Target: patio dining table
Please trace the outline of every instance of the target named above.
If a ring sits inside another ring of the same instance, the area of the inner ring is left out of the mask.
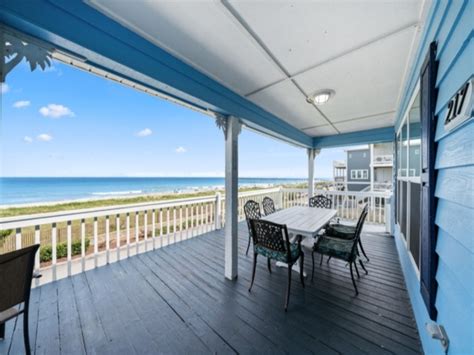
[[[262,217],[262,219],[268,221],[280,224],[285,224],[287,227],[288,233],[293,235],[293,239],[299,234],[303,236],[302,245],[307,248],[312,248],[314,242],[314,238],[318,235],[319,231],[327,225],[331,219],[335,217],[338,210],[303,206],[296,206],[289,208],[280,210],[267,216]],[[287,267],[287,263],[277,262],[276,265],[282,267]],[[294,271],[299,272],[299,267],[295,267]]]

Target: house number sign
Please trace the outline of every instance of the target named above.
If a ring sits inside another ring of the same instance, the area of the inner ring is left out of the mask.
[[[448,112],[445,119],[444,126],[446,131],[450,131],[473,116],[473,104],[474,100],[473,91],[474,78],[470,78],[460,89],[449,102],[448,107]]]

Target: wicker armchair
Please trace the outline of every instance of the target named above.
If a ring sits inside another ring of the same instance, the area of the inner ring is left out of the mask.
[[[301,248],[302,235],[298,235],[296,239],[297,243],[290,243],[286,225],[282,225],[267,221],[262,220],[250,219],[254,247],[254,255],[252,277],[249,292],[251,291],[254,282],[257,262],[257,256],[261,255],[267,258],[269,271],[271,271],[270,261],[271,259],[288,264],[288,280],[285,307],[286,312],[289,302],[291,282],[292,266],[300,259],[300,279],[304,288],[304,278],[303,274],[304,258],[304,254]]]
[[[357,244],[360,239],[361,231],[367,215],[367,209],[364,209],[351,239],[341,239],[326,235],[321,236],[314,245],[312,255],[312,281],[314,277],[314,252],[321,254],[321,261],[324,254],[332,258],[336,258],[345,261],[349,263],[352,282],[357,296],[358,292],[353,273],[353,265],[356,270],[358,278],[360,277],[356,262],[358,259],[358,255]],[[359,262],[366,274],[368,273],[360,259]]]
[[[260,219],[261,217],[260,207],[258,203],[256,201],[250,200],[245,203],[244,208],[244,213],[245,215],[249,233],[248,247],[247,245],[246,255],[248,255],[248,253],[250,245],[252,238],[252,230],[250,222],[251,219]]]
[[[274,201],[269,197],[264,197],[262,204],[265,215],[269,215],[275,212],[276,211]]]
[[[331,236],[335,238],[343,239],[347,240],[352,238],[356,230],[361,223],[363,224],[362,218],[365,218],[364,214],[367,215],[368,211],[368,203],[364,207],[362,212],[356,225],[355,226],[342,224],[339,223],[331,224],[326,228],[326,234]],[[366,260],[366,262],[370,260],[367,255],[363,247],[361,239],[359,237],[358,245],[360,249]]]
[[[28,323],[29,315],[29,302],[32,278],[41,276],[33,273],[35,255],[40,245],[34,245],[29,247],[5,254],[0,255],[0,339],[4,339],[5,335],[5,323],[9,320],[23,314],[23,328],[25,353],[29,355],[31,353],[29,341],[29,327]],[[23,307],[19,306],[23,303]]]
[[[309,199],[309,207],[323,208],[330,209],[332,208],[332,200],[329,198],[325,196],[321,195],[317,195],[312,197]]]

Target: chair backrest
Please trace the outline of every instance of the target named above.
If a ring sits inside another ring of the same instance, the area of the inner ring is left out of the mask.
[[[290,246],[289,237],[286,225],[283,225],[263,220],[251,219],[250,221],[252,230],[252,234],[255,246],[260,246],[274,251],[281,252],[286,252],[290,258]]]
[[[18,304],[24,302],[27,304],[30,296],[31,284],[33,273],[35,255],[40,245],[37,244],[32,246],[8,253],[0,255],[0,312],[1,312]]]
[[[309,207],[325,208],[330,209],[332,206],[332,200],[329,198],[323,195],[318,195],[311,197],[309,200]]]
[[[251,234],[252,236],[252,230],[250,222],[251,219],[260,219],[261,217],[260,207],[258,203],[254,200],[250,200],[245,203],[244,208],[244,212],[250,236]]]
[[[352,249],[352,253],[356,253],[356,248],[358,240],[359,241],[365,220],[368,214],[368,205],[367,203],[364,207],[362,212],[357,223],[354,235],[354,244]]]
[[[359,234],[361,233],[366,217],[368,213],[368,204],[365,204],[365,205],[359,218],[356,227],[356,234],[358,229]]]
[[[269,197],[264,197],[262,204],[265,215],[269,215],[275,212],[275,207],[273,199],[272,199]]]

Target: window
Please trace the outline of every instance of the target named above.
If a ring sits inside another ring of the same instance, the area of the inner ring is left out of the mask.
[[[368,169],[351,169],[351,179],[356,180],[368,180]]]
[[[419,94],[417,91],[405,115],[403,123],[397,135],[397,190],[397,221],[402,235],[406,241],[406,246],[412,256],[415,267],[419,269],[420,261],[420,209],[421,203],[420,186],[421,155],[420,157],[421,137],[420,112],[420,99]]]

